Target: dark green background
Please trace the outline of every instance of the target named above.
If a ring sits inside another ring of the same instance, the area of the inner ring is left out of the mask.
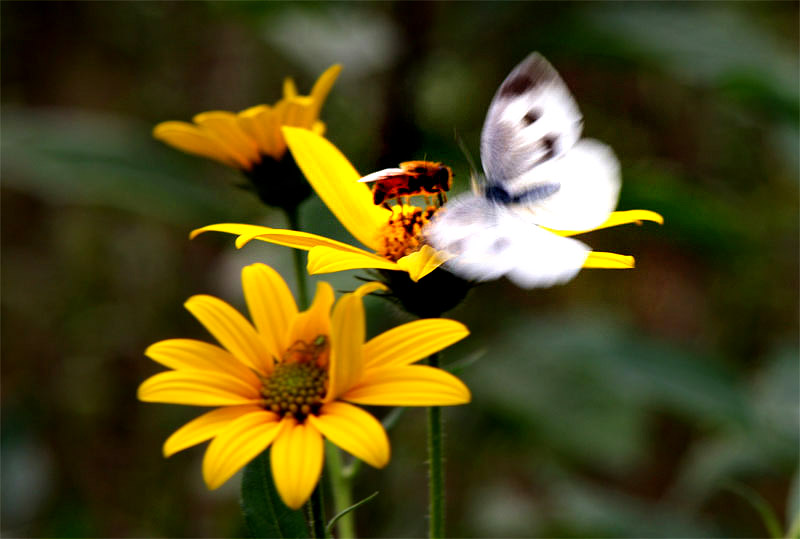
[[[193,293],[212,293],[242,307],[238,274],[243,264],[261,260],[292,276],[290,250],[260,243],[235,252],[230,236],[208,235],[191,242],[186,237],[194,227],[222,221],[284,225],[282,217],[234,186],[242,179],[221,165],[176,152],[150,138],[153,124],[213,109],[237,110],[278,99],[283,76],[293,75],[304,93],[324,68],[337,61],[345,67],[323,112],[329,135],[363,174],[408,159],[427,157],[453,166],[459,189],[467,187],[468,167],[452,135],[456,130],[475,154],[487,103],[508,71],[530,51],[539,50],[557,67],[583,109],[586,134],[612,144],[624,167],[620,209],[648,208],[664,214],[666,224],[604,230],[584,238],[595,248],[636,255],[638,268],[630,271],[587,270],[566,286],[525,292],[502,280],[481,286],[451,315],[469,325],[473,335],[444,355],[447,362],[478,358],[460,374],[474,392],[471,405],[446,410],[450,536],[624,536],[705,537],[764,536],[767,530],[751,504],[729,490],[731,484],[757,490],[784,523],[798,512],[798,3],[633,3],[64,3],[2,2],[2,532],[4,536],[221,536],[244,533],[237,506],[238,476],[215,493],[205,490],[200,474],[201,447],[163,460],[162,440],[200,410],[136,402],[136,386],[160,368],[141,354],[149,343],[172,337],[209,338],[181,305]],[[425,533],[424,413],[409,409],[391,434],[394,459],[384,471],[365,470],[356,484],[356,497],[382,492],[357,513],[362,536],[419,536]],[[318,199],[302,207],[307,229],[351,241]],[[371,335],[404,320],[399,312],[378,299],[368,299]],[[353,289],[356,271],[328,277],[338,290]]]

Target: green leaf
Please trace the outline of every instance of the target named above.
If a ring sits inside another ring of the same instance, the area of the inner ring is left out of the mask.
[[[347,514],[376,497],[380,493],[377,491],[372,494],[350,506],[344,509],[334,516],[328,523],[326,529],[326,533],[332,533],[333,528],[338,520]]]
[[[289,509],[281,500],[272,479],[269,463],[269,453],[265,451],[246,466],[243,474],[241,492],[241,505],[246,523],[252,537],[257,538],[305,538],[309,537],[307,526],[302,512]]]

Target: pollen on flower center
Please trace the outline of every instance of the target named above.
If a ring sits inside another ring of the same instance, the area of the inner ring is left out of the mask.
[[[394,261],[419,250],[423,246],[422,231],[423,227],[428,223],[438,208],[430,205],[425,209],[409,205],[397,205],[392,208],[392,213],[387,224],[381,227],[379,234],[379,244],[378,254]]]
[[[274,412],[281,416],[292,415],[300,421],[308,415],[318,413],[327,389],[328,373],[324,363],[320,361],[322,352],[327,348],[327,339],[321,335],[310,344],[299,340],[287,350],[283,361],[277,364],[271,374],[262,380],[261,394],[264,398],[263,405],[266,409]]]

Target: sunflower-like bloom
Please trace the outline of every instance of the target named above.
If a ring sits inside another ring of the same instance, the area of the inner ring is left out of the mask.
[[[378,469],[389,463],[390,449],[387,434],[378,420],[356,405],[431,406],[464,404],[471,400],[468,388],[454,376],[442,370],[413,363],[464,338],[469,333],[464,325],[449,319],[423,319],[398,326],[365,342],[365,316],[361,297],[383,287],[378,283],[369,283],[341,297],[335,305],[332,287],[320,281],[312,306],[300,313],[288,288],[279,274],[265,264],[252,264],[241,271],[244,294],[254,326],[225,301],[206,295],[192,296],[184,306],[208,329],[223,347],[190,339],[169,339],[149,346],[145,355],[171,369],[148,378],[139,388],[138,396],[141,401],[216,407],[183,426],[166,440],[163,449],[165,457],[213,438],[203,459],[203,476],[208,487],[213,490],[271,445],[271,469],[276,487],[287,507],[298,508],[308,499],[320,476],[323,463],[323,437]]]
[[[283,98],[272,106],[261,104],[236,113],[225,111],[211,111],[198,114],[193,118],[193,123],[178,121],[160,122],[153,130],[153,136],[167,144],[185,152],[209,158],[242,171],[253,183],[259,195],[268,204],[281,207],[295,206],[311,193],[304,179],[299,185],[286,179],[297,174],[296,167],[287,152],[287,146],[281,130],[284,125],[307,129],[321,135],[325,133],[325,124],[319,120],[320,111],[341,69],[341,65],[333,65],[319,77],[308,96],[299,95],[292,79],[285,79],[283,87]]]
[[[237,235],[236,246],[240,248],[251,240],[256,239],[309,251],[307,271],[312,274],[326,273],[354,269],[396,270],[407,273],[411,280],[417,282],[447,260],[447,255],[437,251],[424,242],[422,230],[436,212],[436,208],[421,208],[406,204],[398,204],[390,209],[374,204],[372,193],[365,183],[359,183],[360,175],[336,147],[321,136],[308,130],[286,127],[282,131],[298,165],[316,192],[347,230],[370,251],[314,234],[252,225],[227,223],[210,225],[193,231],[191,238],[207,231],[219,231]],[[592,251],[588,255],[582,267],[617,269],[634,268],[634,257],[619,254]],[[643,221],[661,222],[661,216],[648,210],[613,211],[606,221],[591,230]],[[552,231],[560,235],[569,236],[590,231]]]

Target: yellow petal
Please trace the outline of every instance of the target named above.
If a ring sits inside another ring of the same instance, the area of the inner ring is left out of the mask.
[[[234,223],[220,223],[218,224],[210,225],[193,230],[190,233],[189,238],[194,239],[201,234],[212,231],[224,232],[239,236],[240,235],[244,235],[252,238],[261,232],[267,232],[275,230],[271,228],[257,225],[253,225]]]
[[[324,122],[320,121],[315,121],[311,128],[312,132],[320,136],[324,135],[326,131],[326,125]]]
[[[269,231],[263,231],[257,235],[241,235],[236,241],[236,246],[240,248],[251,240],[256,239],[267,242],[305,250],[309,250],[317,246],[325,246],[345,251],[357,253],[366,253],[366,251],[348,244],[314,234],[297,231],[280,229],[272,229]]]
[[[289,346],[298,341],[302,341],[308,344],[313,342],[319,335],[329,337],[331,333],[330,311],[334,301],[334,291],[327,282],[318,282],[314,300],[310,308],[295,317],[290,328],[287,342]]]
[[[275,413],[262,410],[244,415],[233,421],[213,439],[205,453],[203,463],[203,475],[208,488],[213,490],[220,486],[239,470],[266,449],[281,432],[282,424]]]
[[[205,232],[213,231],[224,232],[237,235],[236,244],[238,249],[255,239],[276,244],[305,250],[309,250],[317,246],[324,246],[338,249],[344,251],[370,254],[361,249],[335,240],[314,234],[290,230],[278,229],[254,225],[230,223],[220,223],[193,230],[190,234],[190,240]]]
[[[273,135],[277,145],[277,150],[282,156],[286,150],[286,143],[282,131],[282,127],[286,117],[287,108],[290,103],[291,99],[282,99],[276,103],[273,108],[274,112],[274,119],[273,126],[274,130]]]
[[[212,344],[190,339],[170,339],[155,343],[146,349],[145,355],[165,366],[177,370],[185,370],[212,371],[225,373],[248,382],[257,387],[260,383],[256,375],[230,352]]]
[[[596,252],[592,251],[588,256],[583,265],[584,268],[620,269],[630,269],[635,267],[635,261],[634,257],[614,253],[602,252]]]
[[[389,291],[389,287],[382,283],[377,281],[373,281],[364,284],[358,287],[353,293],[355,295],[359,297],[363,297],[374,292],[379,291]]]
[[[363,348],[363,355],[366,369],[400,366],[410,364],[441,350],[466,337],[469,333],[468,329],[462,324],[456,321],[447,319],[423,319],[407,323],[389,330],[368,341]]]
[[[329,440],[354,456],[377,468],[382,468],[388,463],[390,456],[390,447],[388,437],[381,423],[370,414],[359,408],[343,402],[332,402],[324,405],[320,411],[319,416],[309,415],[308,420]]]
[[[658,213],[647,210],[630,210],[628,211],[620,211],[612,212],[606,221],[593,229],[577,231],[566,231],[550,230],[556,234],[563,236],[570,236],[606,228],[632,223],[641,224],[642,221],[651,221],[659,224],[663,224],[663,217]]]
[[[242,362],[254,369],[265,374],[271,372],[273,364],[273,357],[266,345],[249,322],[237,311],[227,303],[217,298],[206,295],[197,295],[190,298],[184,305],[206,328],[221,344]]]
[[[275,111],[267,105],[259,105],[245,110],[238,113],[239,121],[241,126],[249,136],[253,138],[257,143],[261,154],[269,156],[277,160],[281,159],[285,150],[285,146],[280,137],[279,126],[277,126],[277,117]]]
[[[397,263],[364,250],[357,252],[350,250],[344,250],[337,247],[323,246],[316,246],[309,251],[307,270],[309,274],[315,274],[330,273],[355,269],[378,269],[401,270]]]
[[[435,249],[425,244],[421,249],[411,254],[404,256],[397,261],[397,265],[404,271],[408,272],[410,279],[415,282],[428,274],[437,268],[446,261],[446,256],[442,253],[438,253]]]
[[[261,158],[258,152],[257,142],[243,130],[237,115],[227,111],[209,111],[197,115],[192,119],[196,124],[217,135],[220,140],[225,142],[228,148],[243,158],[249,165],[259,162]]]
[[[259,390],[251,384],[226,374],[216,372],[190,371],[169,371],[157,374],[144,381],[139,387],[137,395],[140,401],[202,406],[228,406],[248,404],[254,404],[260,401]]]
[[[223,430],[234,420],[248,413],[263,411],[258,405],[244,405],[242,406],[228,406],[215,409],[200,416],[186,424],[171,435],[165,442],[163,448],[164,457],[168,457],[182,450],[210,439]]]
[[[287,341],[289,328],[298,312],[293,296],[282,277],[272,268],[264,264],[257,263],[244,267],[242,271],[242,281],[244,293],[251,317],[259,334],[264,341],[272,357],[279,358],[288,345]]]
[[[297,163],[309,182],[323,201],[350,233],[364,245],[374,250],[378,248],[378,234],[381,226],[387,223],[390,211],[373,204],[372,193],[367,185],[357,182],[361,177],[349,162],[334,145],[311,131],[295,128],[283,127],[284,137]]]
[[[323,458],[323,440],[318,430],[309,421],[299,425],[292,417],[284,418],[285,427],[275,441],[271,450],[271,468],[275,485],[284,503],[291,509],[298,509],[310,496],[319,479],[322,470]]]
[[[284,98],[292,98],[298,95],[297,89],[295,84],[292,78],[288,77],[284,79],[283,86],[283,92]]]
[[[342,68],[340,64],[334,64],[321,74],[311,90],[310,96],[313,102],[312,114],[312,118],[316,119],[319,115],[321,108],[325,101]]]
[[[302,96],[298,96],[285,99],[286,105],[281,110],[282,114],[281,121],[281,126],[286,126],[297,127],[305,129],[310,129],[316,119],[313,115],[313,103],[310,97]]]
[[[341,297],[334,308],[331,323],[331,342],[332,350],[329,371],[329,387],[325,400],[329,402],[334,400],[358,381],[363,371],[362,347],[366,331],[364,310],[361,295],[350,293]]]
[[[411,365],[370,370],[358,384],[340,397],[344,400],[365,405],[404,406],[438,406],[464,404],[470,401],[470,393],[467,387],[456,377],[440,369],[418,365]]]
[[[158,124],[153,131],[153,137],[181,151],[217,160],[226,165],[236,168],[246,167],[248,162],[235,158],[217,138],[194,125],[185,122],[169,121]]]

